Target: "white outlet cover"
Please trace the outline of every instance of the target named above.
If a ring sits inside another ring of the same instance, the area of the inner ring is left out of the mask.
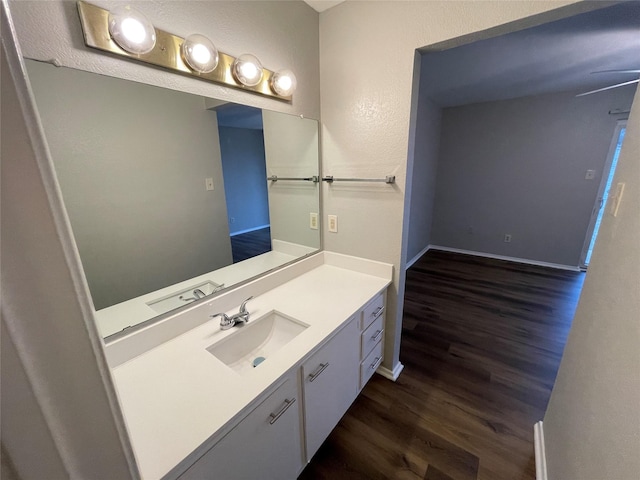
[[[329,232],[336,233],[338,232],[338,224],[337,215],[328,215],[328,228]]]
[[[319,214],[311,212],[313,213],[310,213],[310,228],[316,230],[318,229],[318,215]]]

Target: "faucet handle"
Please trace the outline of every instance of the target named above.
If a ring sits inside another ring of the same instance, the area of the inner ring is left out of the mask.
[[[215,318],[219,316],[222,317],[221,323],[226,323],[230,322],[230,317],[224,313],[218,313],[210,315],[210,318]]]
[[[235,325],[235,321],[230,317],[224,313],[217,313],[209,316],[211,317],[209,318],[214,318],[220,316],[221,318],[220,325],[220,329],[222,330],[226,330],[234,326]]]
[[[250,296],[243,302],[242,303],[239,310],[240,313],[245,313],[247,312],[246,307],[247,302],[254,298],[252,297],[254,296]]]

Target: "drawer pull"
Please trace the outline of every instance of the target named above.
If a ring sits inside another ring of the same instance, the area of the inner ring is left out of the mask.
[[[376,309],[376,310],[371,313],[371,316],[376,317],[380,315],[384,310],[384,306],[381,306]]]
[[[375,370],[379,365],[382,359],[381,355],[380,357],[376,357],[376,358],[372,364],[370,365],[370,369]]]
[[[381,335],[383,330],[379,330],[381,329],[377,330],[375,334],[371,337],[371,340],[376,341],[380,338]]]
[[[272,413],[270,414],[270,418],[271,418],[269,422],[270,424],[274,424],[286,411],[291,405],[295,403],[296,399],[292,398],[291,400],[285,399],[285,401],[283,407],[276,413]]]
[[[329,361],[325,363],[320,365],[317,370],[313,373],[309,374],[309,381],[312,382],[329,366]]]

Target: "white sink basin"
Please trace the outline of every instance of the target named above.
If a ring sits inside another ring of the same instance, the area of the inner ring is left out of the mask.
[[[211,354],[241,375],[251,371],[264,361],[268,361],[269,357],[306,329],[309,326],[278,311],[274,310],[258,318],[250,320],[248,324],[232,327],[235,331],[229,336],[207,348]]]

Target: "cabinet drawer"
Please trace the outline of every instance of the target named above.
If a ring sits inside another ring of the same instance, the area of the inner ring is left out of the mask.
[[[382,315],[375,319],[373,323],[361,334],[361,359],[364,359],[381,339],[384,331],[384,316]]]
[[[379,366],[381,364],[383,355],[382,352],[382,342],[379,342],[374,348],[371,352],[362,363],[360,369],[360,388],[363,388]]]
[[[380,294],[365,307],[363,311],[360,327],[360,331],[366,329],[373,321],[384,313],[384,294]]]

